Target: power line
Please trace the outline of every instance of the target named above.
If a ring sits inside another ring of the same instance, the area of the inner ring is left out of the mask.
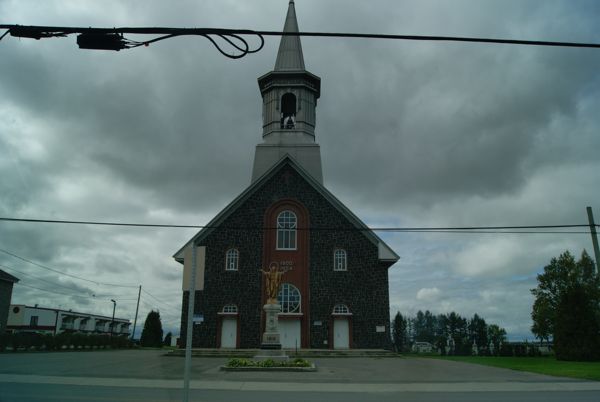
[[[137,287],[136,285],[132,285],[114,284],[96,281],[91,280],[75,275],[64,272],[35,262],[20,256],[16,254],[6,250],[0,249],[0,253],[1,252],[28,263],[41,268],[57,273],[77,279],[98,285],[102,285],[106,286],[130,288]]]
[[[531,229],[558,229],[581,228],[589,228],[590,224],[567,224],[565,225],[524,225],[502,226],[476,226],[454,227],[313,227],[298,227],[297,230],[321,231],[359,231],[392,232],[449,232],[447,233],[462,231],[487,231],[484,233],[513,233],[506,230],[519,231],[514,233],[548,233],[552,234],[573,233],[573,234],[588,233],[579,231],[573,232],[546,231],[524,232],[522,230]],[[135,223],[121,222],[93,221],[55,220],[0,217],[0,221],[5,221],[31,223],[43,223],[64,224],[87,225],[110,226],[138,227],[159,228],[182,228],[205,229],[234,230],[258,231],[265,230],[274,230],[278,228],[274,227],[255,227],[208,225],[190,225]],[[600,227],[600,224],[596,224],[595,227]]]
[[[45,292],[55,294],[72,297],[81,298],[92,299],[98,301],[102,301],[102,299],[97,298],[99,297],[84,295],[79,295],[60,292],[55,291],[41,288],[35,286],[29,285],[19,282],[17,284],[18,286],[22,286],[36,290]],[[134,298],[132,299],[118,299],[118,302],[133,302],[138,300]]]
[[[0,264],[0,267],[19,273],[19,274],[27,276],[39,281],[45,282],[52,285],[61,287],[69,290],[73,290],[79,292],[82,290],[70,287],[54,282],[47,280],[42,278],[36,277],[30,274],[16,269],[2,264]]]
[[[142,287],[142,292],[147,294],[147,295],[151,297],[156,301],[174,310],[178,311],[182,310],[180,308],[173,306],[159,299],[153,295],[143,288]]]
[[[37,39],[53,37],[62,37],[72,34],[76,34],[92,36],[96,39],[103,39],[106,46],[106,40],[110,40],[115,47],[109,47],[108,50],[116,50],[147,46],[151,43],[179,36],[200,36],[210,40],[215,47],[226,57],[237,58],[260,51],[264,44],[264,36],[295,36],[341,38],[425,41],[464,42],[494,44],[560,47],[593,48],[600,48],[600,44],[596,43],[533,40],[450,36],[379,34],[339,32],[295,32],[267,31],[243,29],[155,27],[131,27],[109,28],[76,27],[52,26],[30,26],[2,24],[0,29],[8,29],[0,39],[9,33],[13,36]],[[235,55],[226,54],[212,37],[223,39],[230,46],[241,53]],[[134,41],[124,38],[123,34],[163,35],[146,41]],[[244,36],[256,36],[261,43],[252,50]],[[78,41],[80,47],[85,48],[82,44]]]
[[[59,292],[41,288],[21,283],[17,283],[17,285],[22,286],[23,286],[37,290],[61,295],[74,297],[92,299],[97,299],[93,296],[85,295],[87,296],[81,295],[69,294],[67,293]]]
[[[50,292],[77,297],[89,297],[98,300],[101,298],[117,298],[118,301],[136,301],[138,298],[121,298],[125,295],[115,294],[96,294],[88,289],[86,290],[92,294],[87,296],[69,294],[57,292],[52,291],[44,289],[44,291]],[[70,290],[81,292],[81,289],[72,288],[64,285],[41,278],[34,276],[30,274],[5,265],[0,263],[0,267],[7,269],[11,271],[16,272],[27,277],[40,281],[45,282],[51,285],[58,286]]]

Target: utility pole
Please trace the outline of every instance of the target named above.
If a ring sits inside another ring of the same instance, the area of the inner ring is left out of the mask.
[[[191,355],[193,332],[193,320],[195,299],[197,267],[197,247],[194,240],[191,245],[192,248],[191,276],[188,299],[187,328],[186,326],[186,345],[185,356],[184,377],[183,402],[189,402],[189,388],[191,365]]]
[[[131,336],[131,340],[133,341],[134,339],[137,321],[139,308],[140,299],[142,286],[140,285],[139,284],[138,296],[136,310],[134,321],[133,330]]]
[[[110,330],[110,335],[111,339],[113,337],[114,325],[114,321],[116,305],[116,301],[113,299],[111,299],[111,301],[113,304],[113,310],[111,323]]]
[[[590,229],[592,240],[595,258],[596,266],[596,273],[600,275],[600,251],[598,243],[596,227],[593,216],[592,207],[588,206],[587,208],[587,212]]]

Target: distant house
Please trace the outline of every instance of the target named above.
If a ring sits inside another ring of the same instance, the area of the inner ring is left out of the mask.
[[[13,284],[20,280],[4,271],[0,270],[0,334],[4,333],[6,329],[9,310],[12,294]]]
[[[34,306],[18,305],[15,304],[10,306],[8,320],[7,331],[12,332],[32,332],[54,334],[65,332],[91,333],[102,334],[129,335],[130,321],[127,319],[115,317],[113,322],[112,317],[72,311]]]

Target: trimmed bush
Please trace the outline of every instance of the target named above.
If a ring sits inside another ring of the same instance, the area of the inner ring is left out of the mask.
[[[116,335],[111,338],[109,335],[99,334],[71,333],[64,332],[57,335],[31,332],[17,332],[0,334],[0,352],[6,351],[10,347],[14,353],[21,350],[27,351],[32,349],[49,351],[56,350],[77,350],[105,348],[109,347],[114,349],[129,348],[133,347],[133,344],[126,335]]]

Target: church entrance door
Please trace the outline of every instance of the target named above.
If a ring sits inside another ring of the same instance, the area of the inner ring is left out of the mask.
[[[280,340],[282,348],[289,349],[301,348],[301,324],[299,319],[287,319],[281,320],[280,318],[279,322]]]
[[[334,332],[333,336],[334,340],[334,349],[349,349],[349,323],[347,318],[335,318],[333,328]]]
[[[237,340],[237,318],[225,318],[222,320],[221,335],[221,348],[236,348]]]

